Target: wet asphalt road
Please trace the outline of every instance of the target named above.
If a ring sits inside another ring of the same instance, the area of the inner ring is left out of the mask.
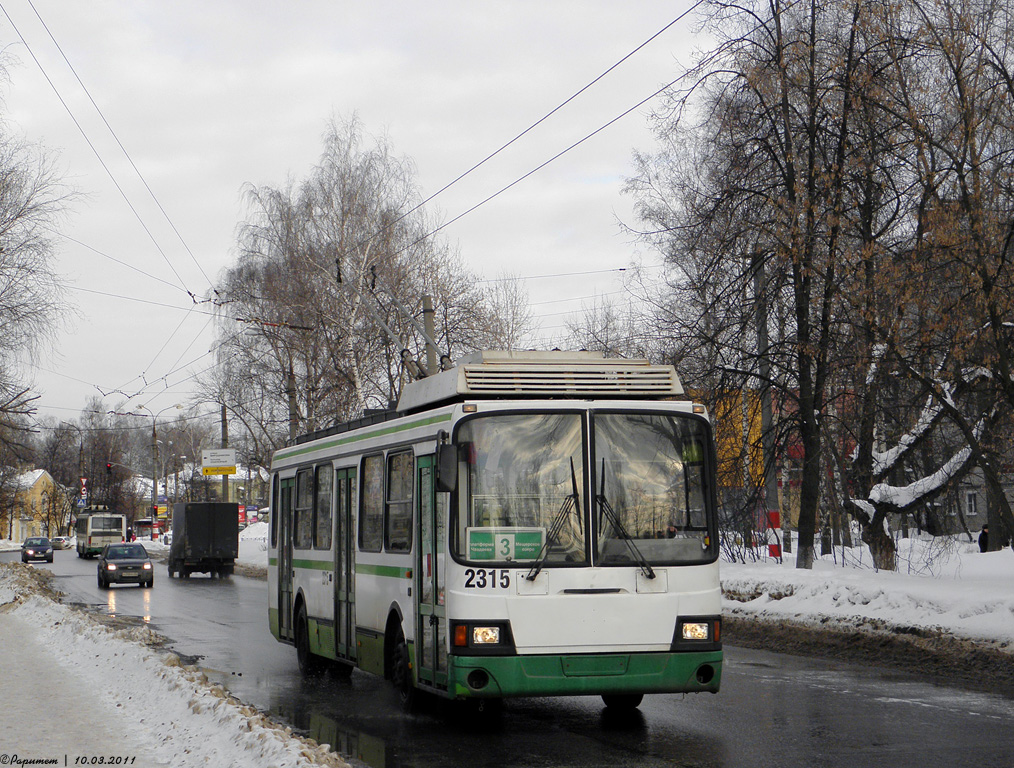
[[[357,671],[348,682],[327,678],[309,682],[300,679],[293,648],[276,642],[267,628],[266,583],[237,576],[223,581],[196,574],[191,580],[168,579],[164,564],[156,564],[156,587],[114,586],[109,592],[96,588],[95,560],[80,560],[73,551],[58,551],[51,569],[65,601],[147,624],[169,639],[169,647],[225,685],[238,698],[290,724],[356,762],[380,768],[432,768],[436,766],[468,766],[472,768],[528,768],[536,766],[639,768],[662,766],[713,766],[717,768],[757,768],[761,766],[880,766],[928,768],[973,765],[980,768],[1014,765],[1014,699],[960,690],[884,670],[727,646],[722,692],[717,695],[659,695],[647,697],[639,710],[628,717],[611,717],[596,696],[509,701],[501,718],[479,722],[460,708],[432,700],[418,714],[402,714],[387,683]],[[17,559],[17,552],[0,556],[1,560]]]

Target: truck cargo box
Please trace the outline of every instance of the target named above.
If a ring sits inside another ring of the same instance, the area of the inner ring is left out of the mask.
[[[235,559],[238,554],[238,504],[221,502],[191,502],[174,504],[172,525],[173,537],[168,560],[169,577],[177,573],[185,579],[195,572],[208,573],[212,575],[226,576],[233,572]]]

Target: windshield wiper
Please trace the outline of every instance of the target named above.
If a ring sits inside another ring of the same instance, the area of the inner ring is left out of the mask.
[[[579,493],[574,466],[573,456],[570,460],[572,480],[572,493],[566,497],[560,509],[555,517],[542,547],[539,552],[534,565],[526,576],[527,580],[534,581],[541,571],[548,556],[550,546],[552,542],[557,541],[564,523],[572,510],[577,514],[580,522],[580,510]]]
[[[619,517],[609,503],[604,493],[605,479],[605,461],[603,458],[601,474],[601,491],[596,497],[597,502],[616,532],[619,534],[619,538],[624,541],[633,558],[639,565],[646,578],[654,579],[656,575],[650,564],[641,552],[623,525]]]

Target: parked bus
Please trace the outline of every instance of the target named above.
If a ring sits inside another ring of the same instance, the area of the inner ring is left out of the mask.
[[[90,514],[79,514],[76,524],[76,549],[78,557],[90,557],[100,553],[105,545],[109,543],[119,543],[126,540],[126,516],[104,512],[94,512]]]
[[[295,645],[300,670],[308,675],[328,664],[346,672],[354,667],[392,679],[406,707],[420,689],[451,699],[499,700],[507,697],[596,694],[613,708],[636,708],[646,692],[718,692],[722,667],[714,443],[705,408],[686,399],[674,368],[583,353],[483,352],[448,370],[406,385],[397,408],[299,438],[273,455],[268,559],[269,625],[277,640]]]

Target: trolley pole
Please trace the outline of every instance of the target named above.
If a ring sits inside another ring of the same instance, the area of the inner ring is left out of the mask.
[[[424,326],[427,337],[426,343],[427,363],[427,369],[431,374],[437,372],[438,368],[437,350],[431,341],[435,338],[435,313],[431,296],[427,295],[422,296],[423,308]]]

